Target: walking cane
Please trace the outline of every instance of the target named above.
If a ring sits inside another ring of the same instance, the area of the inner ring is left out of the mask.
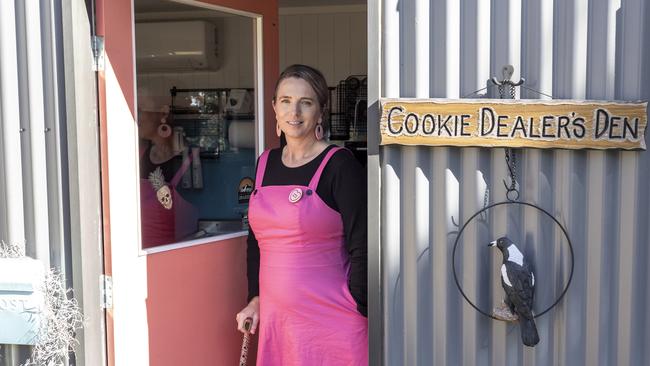
[[[252,318],[246,318],[244,325],[245,332],[243,338],[240,356],[239,366],[247,366],[247,360],[249,347],[250,337],[250,330],[252,323]]]

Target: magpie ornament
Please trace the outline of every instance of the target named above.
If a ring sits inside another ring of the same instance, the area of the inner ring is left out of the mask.
[[[524,345],[531,347],[535,346],[539,341],[539,337],[533,315],[532,310],[534,295],[535,277],[519,248],[507,237],[502,237],[489,243],[489,247],[497,247],[501,252],[503,256],[503,260],[501,268],[501,282],[506,294],[505,303],[510,309],[512,313],[517,314],[520,324],[522,341]]]

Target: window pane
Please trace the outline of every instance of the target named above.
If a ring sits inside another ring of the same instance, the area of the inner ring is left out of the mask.
[[[145,248],[247,230],[248,198],[252,190],[255,166],[254,61],[253,19],[214,11],[194,12],[196,19],[179,12],[178,4],[166,6],[164,1],[153,9],[143,8],[136,15],[136,52],[138,95],[138,129],[140,141],[140,180],[142,243]],[[169,14],[181,14],[177,21]]]

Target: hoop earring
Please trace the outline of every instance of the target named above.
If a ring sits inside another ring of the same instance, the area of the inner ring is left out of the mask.
[[[169,125],[169,124],[166,123],[166,119],[164,117],[162,120],[161,118],[161,123],[158,127],[157,132],[160,137],[164,138],[168,138],[172,134],[172,130]]]
[[[324,130],[321,123],[318,123],[315,129],[315,136],[317,140],[322,140],[324,136]]]
[[[279,126],[279,123],[276,122],[276,131],[277,137],[281,137],[281,134],[282,132]]]

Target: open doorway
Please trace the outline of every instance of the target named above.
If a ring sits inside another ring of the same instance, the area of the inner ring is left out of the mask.
[[[192,6],[164,0],[134,0],[137,96],[152,96],[155,113],[159,104],[168,106],[167,116],[158,115],[158,129],[163,118],[171,131],[172,153],[184,149],[184,155],[174,155],[172,173],[163,180],[171,181],[182,168],[188,154],[192,157],[188,177],[183,171],[171,196],[173,210],[184,200],[197,210],[196,221],[189,220],[193,230],[175,230],[174,236],[151,246],[144,243],[147,254],[147,305],[150,364],[169,364],[181,356],[170,351],[175,347],[187,349],[203,364],[228,364],[224,361],[238,351],[242,337],[235,330],[233,316],[242,306],[238,301],[245,299],[245,258],[241,253],[245,221],[245,180],[254,169],[255,158],[265,146],[260,137],[264,132],[260,122],[263,106],[270,107],[269,95],[263,100],[258,82],[270,74],[266,68],[264,77],[260,76],[256,52],[259,18],[216,7]],[[270,62],[276,72],[293,63],[301,63],[316,67],[325,74],[331,92],[329,141],[352,148],[362,160],[365,156],[365,80],[367,57],[366,4],[357,2],[306,1],[288,2],[280,1],[277,27],[280,43],[271,51],[264,49],[264,57],[279,59],[281,64]],[[179,49],[156,63],[147,47],[156,44],[163,50],[178,38],[196,46],[215,44],[214,58],[193,49]],[[253,146],[245,128],[235,131],[233,126],[249,123],[253,120]],[[153,190],[148,171],[140,176],[146,189]],[[201,179],[196,178],[194,167],[197,155],[200,163]],[[151,157],[151,140],[142,142],[144,150]],[[233,93],[243,95],[243,102],[233,101]],[[274,17],[265,17],[265,27],[275,22]],[[269,32],[263,34],[265,46],[273,35]],[[245,99],[252,97],[252,107],[245,108]],[[239,240],[226,241],[231,235],[239,236]],[[164,207],[157,194],[154,202]],[[224,89],[227,103],[221,102]],[[253,364],[254,355],[249,355],[249,364]],[[267,80],[263,88],[273,87]],[[275,122],[269,121],[267,112],[267,128]],[[183,220],[193,217],[181,214]],[[143,206],[142,215],[148,214]]]
[[[366,164],[367,97],[367,2],[362,0],[279,0],[279,51],[280,71],[292,64],[299,63],[314,67],[323,73],[330,89],[329,137],[331,142],[349,148],[362,163]]]

